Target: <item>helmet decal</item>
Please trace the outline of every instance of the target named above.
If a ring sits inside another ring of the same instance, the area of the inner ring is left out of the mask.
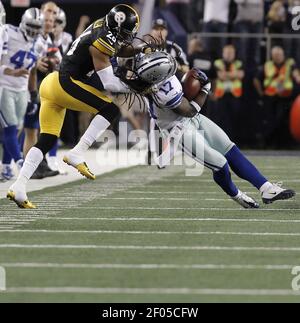
[[[120,11],[118,13],[117,11],[114,18],[116,22],[118,25],[118,27],[122,27],[121,26],[126,20],[126,14],[124,12]]]

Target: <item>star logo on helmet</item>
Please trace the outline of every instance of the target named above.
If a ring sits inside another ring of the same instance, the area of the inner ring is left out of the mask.
[[[123,22],[124,23],[126,20],[126,14],[123,12],[121,11],[116,13],[114,18],[117,23],[120,28]]]

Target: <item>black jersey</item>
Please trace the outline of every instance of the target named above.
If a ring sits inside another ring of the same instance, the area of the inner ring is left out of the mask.
[[[64,76],[68,76],[73,78],[77,80],[85,80],[90,73],[94,71],[94,67],[92,57],[89,51],[90,46],[93,46],[101,52],[111,57],[115,55],[116,49],[115,51],[116,38],[112,33],[107,27],[105,23],[105,18],[103,18],[98,20],[88,27],[73,43],[70,49],[63,59],[62,63],[60,67],[60,74]]]

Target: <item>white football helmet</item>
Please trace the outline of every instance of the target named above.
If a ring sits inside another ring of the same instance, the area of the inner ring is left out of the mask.
[[[57,15],[56,18],[56,23],[58,23],[61,27],[63,29],[65,28],[67,24],[67,20],[65,12],[60,7]]]
[[[143,54],[139,55],[135,63],[135,71],[139,78],[148,83],[153,85],[157,85],[175,75],[177,68],[177,63],[175,59],[169,54],[165,52],[160,51],[156,51],[148,54]]]
[[[0,27],[6,23],[6,14],[5,9],[1,1],[0,2]]]
[[[39,36],[38,35],[42,33],[44,25],[44,16],[40,10],[41,9],[35,8],[31,8],[26,10],[22,17],[20,25],[20,30],[24,33],[27,38],[31,39],[35,39]]]

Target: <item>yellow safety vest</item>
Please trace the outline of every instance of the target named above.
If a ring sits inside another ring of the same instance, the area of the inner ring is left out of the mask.
[[[265,95],[269,96],[273,96],[277,95],[282,97],[286,97],[291,96],[293,89],[292,67],[296,62],[292,59],[288,59],[283,66],[279,68],[275,65],[273,61],[268,61],[265,65],[264,70],[265,74],[264,85],[265,91]]]
[[[239,98],[243,95],[242,81],[238,79],[234,80],[229,80],[225,82],[220,80],[217,80],[215,92],[215,97],[218,98],[222,98],[228,90],[229,89],[231,94],[235,97]],[[230,72],[236,72],[240,70],[242,66],[242,62],[238,60],[237,60],[231,64],[229,68]],[[224,71],[226,70],[226,66],[223,60],[221,59],[220,59],[215,61],[215,67],[220,71]]]

